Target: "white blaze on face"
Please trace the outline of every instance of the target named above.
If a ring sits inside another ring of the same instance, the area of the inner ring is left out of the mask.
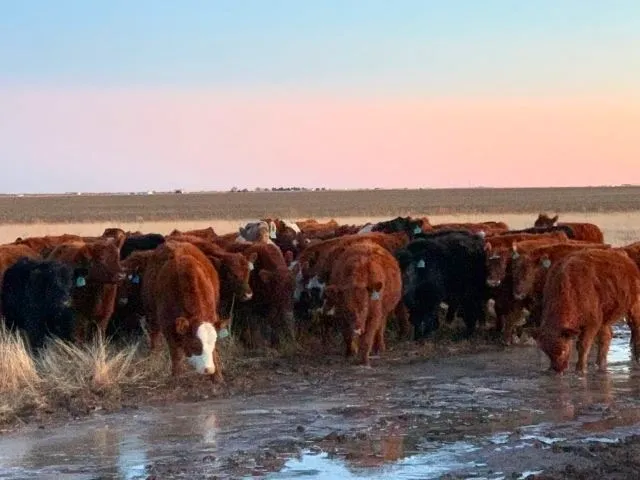
[[[197,328],[196,335],[202,344],[202,351],[201,355],[196,355],[188,357],[188,361],[195,369],[199,374],[211,374],[215,373],[215,367],[213,358],[213,354],[217,339],[217,333],[212,323],[204,322]]]
[[[311,290],[311,289],[315,288],[319,289],[321,298],[323,295],[325,284],[320,281],[317,275],[310,279],[307,285],[307,289]]]

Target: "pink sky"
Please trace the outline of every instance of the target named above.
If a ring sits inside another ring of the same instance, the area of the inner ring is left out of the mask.
[[[378,187],[428,187],[590,185],[640,183],[640,100],[625,98],[455,98],[350,98],[317,94],[275,95],[200,91],[187,93],[167,90],[19,90],[6,87],[0,91],[0,154],[5,166],[0,186],[1,191],[102,191],[182,188],[189,189],[227,189],[231,187],[320,186],[339,188]]]

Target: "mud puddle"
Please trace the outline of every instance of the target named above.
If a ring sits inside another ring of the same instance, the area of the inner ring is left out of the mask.
[[[51,429],[36,429],[0,438],[0,478],[136,479],[193,478],[343,479],[420,478],[517,478],[567,464],[589,465],[599,459],[574,447],[591,442],[611,442],[640,432],[640,374],[629,362],[628,329],[617,328],[609,356],[608,374],[589,373],[584,379],[571,374],[561,377],[546,375],[547,359],[534,347],[516,347],[503,351],[416,362],[389,354],[372,368],[346,367],[337,369],[334,376],[320,378],[286,375],[263,394],[206,402],[149,407],[132,412],[102,416]]]

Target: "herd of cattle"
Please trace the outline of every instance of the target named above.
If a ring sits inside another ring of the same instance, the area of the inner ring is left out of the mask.
[[[357,226],[311,220],[292,222],[272,218],[250,223],[233,234],[217,235],[212,228],[160,235],[109,228],[99,237],[68,235],[22,238],[0,247],[1,312],[7,327],[21,331],[36,354],[50,335],[82,345],[98,334],[110,336],[136,336],[148,331],[152,351],[160,348],[163,336],[169,347],[174,375],[183,371],[185,358],[199,372],[221,381],[222,369],[216,346],[217,339],[231,330],[249,348],[260,338],[275,346],[319,326],[323,338],[338,331],[344,339],[345,356],[358,355],[361,363],[369,366],[370,356],[384,352],[387,327],[392,324],[400,338],[421,341],[438,330],[441,310],[446,305],[445,321],[452,322],[458,315],[464,322],[466,335],[473,334],[478,325],[485,327],[490,299],[495,313],[495,330],[506,344],[524,329],[530,331],[558,373],[567,369],[573,338],[578,338],[578,371],[584,371],[591,344],[598,340],[598,366],[604,369],[614,321],[625,319],[631,329],[632,359],[640,360],[640,242],[620,248],[606,244],[600,227],[587,223],[562,223],[542,213],[530,229],[512,230],[503,222],[431,225],[427,218],[400,217],[383,222]]]

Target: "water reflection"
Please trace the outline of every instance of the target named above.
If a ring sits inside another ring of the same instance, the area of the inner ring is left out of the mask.
[[[416,367],[406,366],[390,384],[373,392],[364,377],[362,391],[328,385],[311,391],[148,409],[133,415],[111,415],[59,428],[0,438],[0,478],[105,478],[128,479],[148,478],[159,465],[187,464],[201,470],[203,476],[226,472],[232,467],[224,461],[242,450],[263,452],[275,445],[285,445],[269,464],[256,457],[247,469],[260,476],[269,470],[280,469],[266,478],[370,478],[438,478],[446,473],[464,471],[480,472],[487,478],[499,478],[479,461],[497,454],[510,455],[536,445],[548,448],[559,440],[615,437],[640,424],[640,386],[638,369],[630,367],[628,328],[617,328],[610,350],[608,372],[600,373],[592,369],[583,378],[570,374],[561,377],[541,374],[536,363],[541,357],[535,348],[441,360]],[[296,442],[302,439],[331,453],[304,453],[296,458]],[[355,432],[367,432],[363,435],[348,436],[343,442],[321,442],[331,432]],[[296,425],[304,425],[304,435],[296,432]]]

